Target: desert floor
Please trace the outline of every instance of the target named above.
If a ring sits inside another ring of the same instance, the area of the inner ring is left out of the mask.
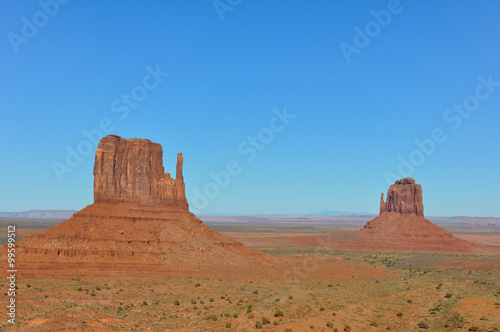
[[[290,261],[289,266],[273,271],[254,271],[248,274],[237,271],[220,273],[215,270],[213,277],[205,278],[194,276],[156,280],[97,280],[90,278],[78,278],[71,280],[18,280],[17,315],[15,327],[7,322],[5,304],[0,309],[3,318],[0,328],[6,331],[52,331],[56,330],[89,331],[349,331],[500,331],[500,256],[495,253],[472,254],[357,251],[325,249],[297,244],[296,238],[326,234],[347,235],[360,225],[355,224],[305,225],[298,223],[243,223],[239,220],[218,222],[210,219],[206,224],[243,243],[249,248]],[[484,244],[498,244],[500,237],[498,228],[450,226],[449,230],[459,237]],[[18,223],[21,234],[29,234],[47,228],[41,223]],[[8,283],[2,280],[1,287],[6,292]]]

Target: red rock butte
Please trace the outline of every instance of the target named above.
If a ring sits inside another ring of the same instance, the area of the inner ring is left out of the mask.
[[[145,139],[123,139],[115,135],[110,135],[101,139],[96,152],[94,171],[94,203],[75,213],[73,217],[43,232],[25,237],[18,244],[18,268],[23,278],[34,279],[50,278],[65,279],[77,277],[150,278],[167,276],[208,275],[232,268],[247,269],[257,273],[257,266],[273,264],[275,260],[261,253],[248,250],[241,244],[207,227],[193,214],[189,212],[182,172],[183,162],[182,154],[177,154],[176,179],[164,172],[162,146]]]
[[[402,178],[389,187],[387,195],[387,201],[384,201],[384,193],[381,194],[380,209],[379,216],[367,223],[364,228],[358,231],[363,237],[365,241],[361,241],[357,244],[364,249],[378,249],[424,251],[442,251],[457,252],[468,251],[474,248],[474,244],[458,238],[447,231],[427,220],[424,216],[424,212],[421,186],[412,178]]]

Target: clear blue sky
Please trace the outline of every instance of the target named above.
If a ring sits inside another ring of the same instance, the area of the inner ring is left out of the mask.
[[[500,3],[489,1],[426,2],[422,1],[235,1],[197,1],[67,1],[63,5],[51,0],[33,1],[0,0],[0,148],[0,211],[18,211],[32,209],[80,209],[93,202],[93,161],[96,147],[81,132],[97,129],[102,121],[119,136],[146,138],[163,145],[165,170],[175,174],[176,152],[183,152],[187,198],[198,214],[220,213],[237,214],[301,214],[325,210],[378,212],[380,191],[387,191],[390,172],[397,176],[413,176],[423,187],[426,216],[500,216],[499,192],[500,94]],[[239,174],[230,175],[230,183],[215,185],[209,173],[223,171],[231,160],[237,162]],[[74,160],[71,167],[66,163],[67,149],[79,149],[81,160]],[[209,198],[194,203],[196,189],[203,193],[208,185]],[[56,175],[54,165],[64,165],[72,171]],[[272,119],[286,110],[294,119]],[[414,140],[427,143],[434,141],[420,149]],[[401,156],[413,169],[404,168]]]

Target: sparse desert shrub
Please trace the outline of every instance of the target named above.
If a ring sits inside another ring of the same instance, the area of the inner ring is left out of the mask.
[[[211,320],[213,321],[217,321],[218,319],[218,318],[215,314],[211,316]]]
[[[174,305],[178,306],[179,304],[180,306],[180,301],[178,300],[174,300]],[[147,305],[146,301],[144,301],[143,304]]]
[[[413,302],[410,298],[409,300],[408,298],[407,303],[412,304]]]
[[[228,314],[227,312],[225,315],[226,318],[229,318],[230,316],[229,312]]]
[[[284,312],[280,310],[276,310],[274,316],[276,317],[280,317],[284,316]]]
[[[276,301],[274,302],[280,302],[280,299],[278,298],[274,300]]]
[[[252,305],[248,305],[247,309],[247,313],[252,313],[253,309]]]
[[[372,323],[371,321],[369,325],[371,326],[378,327],[378,323],[374,321],[372,321]]]
[[[333,328],[333,323],[331,322],[327,322],[326,325],[327,327],[332,328]]]
[[[336,312],[332,312],[332,316],[336,316]]]
[[[235,313],[233,316],[233,318],[238,318],[239,317],[238,314]]]
[[[214,302],[214,299],[212,298],[209,299],[210,302]]]
[[[402,312],[398,312],[397,315],[398,317],[402,317],[403,315],[403,313]]]
[[[468,331],[480,331],[480,328],[476,326],[473,326],[469,328]]]
[[[273,325],[277,326],[278,324],[279,326],[279,322],[276,320],[274,320],[273,323]]]
[[[78,290],[76,291],[82,291],[84,290],[80,287],[76,289]]]
[[[97,295],[93,292],[89,295],[94,296],[95,296]]]
[[[445,296],[445,298],[449,298],[453,297],[453,294],[449,293],[446,293]]]
[[[195,288],[202,286],[200,285],[202,284],[199,283],[195,284]]]
[[[439,283],[436,287],[437,290],[441,289],[442,285],[442,283]]]
[[[417,325],[418,327],[423,329],[427,329],[429,328],[429,324],[426,322],[422,322],[424,321],[420,322]]]
[[[466,320],[460,313],[455,311],[448,317],[448,320],[447,325],[452,328],[462,328],[466,321]]]
[[[225,299],[225,296],[221,296],[220,299]]]
[[[391,330],[393,329],[389,326],[385,328],[387,329],[385,330]]]
[[[320,307],[319,311],[325,311],[325,308],[324,307]]]
[[[195,304],[198,302],[195,300],[191,300],[191,304]]]
[[[345,325],[344,327],[344,331],[346,332],[350,332],[351,331],[351,327],[349,325]]]
[[[97,286],[94,288],[98,291],[99,291],[102,289],[98,286]]]
[[[254,314],[252,313],[251,312],[248,316],[248,319],[253,319],[254,318]]]
[[[293,299],[293,296],[291,295],[287,298],[289,299]]]
[[[202,300],[199,301],[200,304],[204,304],[204,301]]]
[[[269,319],[265,317],[263,317],[262,320],[262,324],[265,325],[269,324],[271,323]]]
[[[262,329],[262,325],[261,321],[256,321],[255,326],[255,328],[260,329]]]
[[[259,294],[258,290],[254,290],[253,293],[254,294]]]
[[[338,332],[338,328],[334,328],[333,332]]]
[[[287,328],[286,327],[285,332],[292,332],[292,329],[291,328]]]
[[[231,328],[232,324],[233,323],[227,322],[225,326],[227,328]]]
[[[314,329],[314,326],[312,325],[311,324],[310,329]]]

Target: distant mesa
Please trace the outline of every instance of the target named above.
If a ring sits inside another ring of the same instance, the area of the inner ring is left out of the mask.
[[[18,243],[18,253],[19,269],[26,279],[52,278],[65,279],[80,276],[106,277],[113,276],[117,278],[129,277],[149,278],[157,276],[183,276],[202,271],[208,274],[231,267],[247,268],[257,272],[262,264],[272,264],[273,259],[261,253],[248,250],[240,243],[212,230],[188,210],[188,203],[185,196],[185,186],[182,172],[183,160],[182,154],[177,154],[176,179],[172,178],[169,173],[164,172],[162,146],[145,139],[124,139],[114,134],[101,139],[96,152],[94,170],[94,203],[77,212],[69,219],[43,232],[27,236]]]
[[[424,211],[421,186],[415,183],[414,178],[404,178],[396,181],[389,188],[387,194],[387,201],[384,201],[384,193],[381,194],[380,207],[380,213],[375,219],[371,220],[358,232],[366,238],[372,240],[365,244],[374,247],[399,248],[414,248],[411,250],[424,251],[466,251],[473,248],[474,244],[458,238],[447,231],[427,220],[424,216]]]

